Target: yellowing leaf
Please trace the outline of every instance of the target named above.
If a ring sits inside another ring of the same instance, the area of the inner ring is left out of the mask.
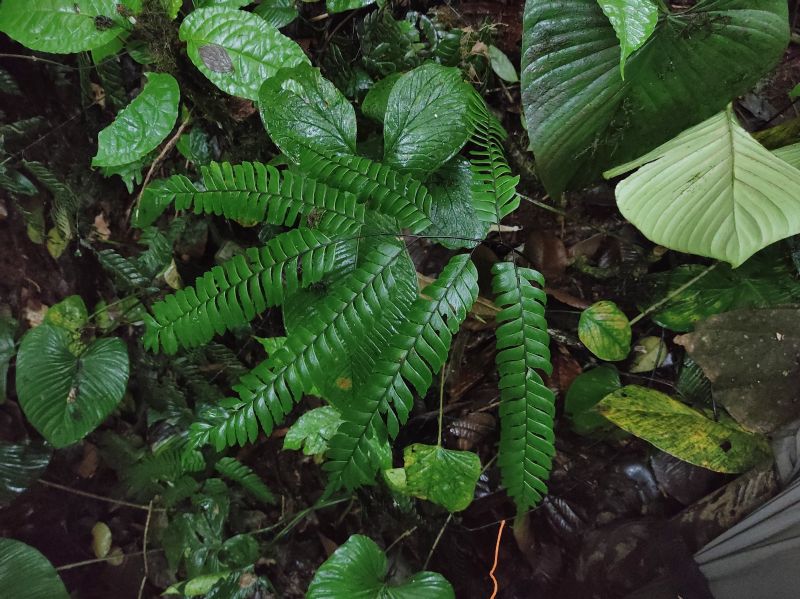
[[[629,353],[631,340],[631,327],[627,318],[614,302],[608,301],[601,301],[594,304],[582,312],[579,323],[578,332],[581,342],[595,355],[602,360],[617,361],[625,359]]]

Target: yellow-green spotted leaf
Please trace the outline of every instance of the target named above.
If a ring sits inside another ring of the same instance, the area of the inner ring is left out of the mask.
[[[460,511],[469,506],[473,498],[476,484],[481,472],[480,458],[473,452],[450,450],[435,445],[415,444],[404,448],[405,493],[428,500],[444,507],[452,512]]]
[[[619,427],[682,460],[714,471],[726,473],[737,473],[745,471],[770,455],[769,443],[765,437],[742,430],[728,417],[716,422],[702,413],[658,391],[638,386],[626,386],[604,398],[597,406],[600,413]]]
[[[601,301],[594,304],[582,312],[579,323],[578,331],[581,342],[595,355],[602,360],[617,361],[625,359],[630,351],[631,335],[630,323],[625,315],[613,301]]]

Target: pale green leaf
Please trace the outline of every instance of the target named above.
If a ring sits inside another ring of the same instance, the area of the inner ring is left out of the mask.
[[[519,79],[516,69],[505,53],[494,45],[488,46],[488,55],[491,66],[496,75],[505,81],[511,83],[517,83]]]
[[[576,188],[594,181],[605,169],[636,158],[724,108],[734,98],[746,92],[781,59],[789,39],[787,2],[776,0],[700,0],[689,9],[663,17],[648,42],[626,61],[625,82],[620,75],[620,45],[614,30],[596,0],[526,0],[522,55],[522,102],[538,174],[551,196],[558,196],[565,188]]]
[[[444,449],[440,446],[428,445],[417,443],[404,448],[405,493],[419,498],[428,500],[444,507],[449,511],[455,512],[465,510],[473,500],[476,484],[481,472],[481,464],[478,456],[473,452]]]
[[[69,599],[69,595],[54,567],[38,550],[17,540],[6,538],[0,538],[0,597],[11,599]]]
[[[644,44],[654,31],[658,20],[658,8],[652,0],[597,0],[600,6],[612,25],[620,42],[620,71],[621,77],[624,81],[624,72],[626,59]]]
[[[385,554],[371,539],[362,535],[353,535],[342,545],[319,567],[312,580],[305,599],[454,599],[454,592],[448,581],[439,574],[425,571],[417,573],[403,583],[395,584],[388,582],[388,566]]]
[[[316,455],[323,454],[327,451],[329,442],[342,422],[339,412],[331,406],[325,406],[305,412],[289,429],[284,439],[283,449],[302,450],[305,455]]]
[[[221,7],[196,9],[182,22],[179,33],[180,39],[186,42],[188,56],[199,70],[219,88],[229,94],[257,101],[259,88],[265,80],[274,75],[281,68],[294,66],[309,61],[300,46],[284,35],[262,18],[252,13]]]
[[[637,386],[626,386],[604,398],[597,406],[601,414],[618,426],[664,451],[682,460],[717,472],[730,473],[743,472],[770,456],[769,442],[765,437],[744,431],[728,417],[717,422],[698,411],[656,390]]]
[[[77,333],[87,323],[89,316],[86,306],[80,295],[73,295],[68,297],[49,308],[45,315],[45,323],[62,328],[73,333]]]
[[[140,94],[125,108],[119,112],[114,122],[100,132],[98,138],[98,151],[92,162],[93,166],[115,167],[131,163],[153,150],[163,141],[173,128],[177,119],[180,93],[177,81],[170,74],[156,73],[149,73],[147,82]]]
[[[278,28],[284,27],[294,21],[299,14],[295,0],[264,0],[254,8],[254,13],[260,16],[272,25]]]
[[[45,323],[28,332],[23,338],[17,358],[16,390],[21,408],[32,425],[51,443],[59,449],[81,439],[104,421],[122,399],[127,385],[129,364],[126,346],[119,338],[97,339],[75,356],[74,341],[69,331]]]
[[[322,151],[354,155],[356,151],[356,119],[353,107],[335,86],[321,75],[320,70],[304,64],[295,67],[281,70],[275,75],[265,81],[259,92],[259,106],[263,122],[272,140],[287,156],[296,161],[301,151],[310,145]]]
[[[463,81],[460,69],[428,63],[405,74],[394,85],[389,96],[384,119],[384,163],[399,170],[411,173],[422,180],[457,153],[463,146],[472,133],[468,116],[468,106],[473,93],[471,87]]]
[[[376,0],[326,0],[326,8],[329,13],[337,13],[360,8],[374,4]],[[382,0],[379,4],[383,4]]]
[[[773,153],[782,160],[786,162],[795,168],[800,169],[800,142],[773,150]]]
[[[37,480],[47,467],[52,453],[50,449],[43,446],[15,444],[0,442],[0,506],[5,506]]]
[[[616,304],[610,301],[599,301],[582,312],[579,322],[578,332],[581,342],[595,355],[602,360],[617,361],[625,359],[629,353],[632,333],[630,323],[625,315]]]
[[[616,192],[618,206],[623,215],[652,241],[675,250],[724,260],[737,267],[759,250],[774,242],[800,232],[800,172],[764,148],[741,127],[729,109],[691,128],[644,156],[605,173],[608,178],[639,168],[636,172],[617,185]]]
[[[638,340],[634,345],[632,349],[633,358],[629,367],[628,371],[635,374],[640,373],[649,372],[662,366],[666,360],[669,352],[668,347],[661,337],[653,336],[647,336]]]
[[[0,30],[7,34],[16,41],[33,50],[55,53],[72,53],[97,48],[108,43],[123,32],[125,20],[117,11],[118,0],[4,0],[0,5]]]

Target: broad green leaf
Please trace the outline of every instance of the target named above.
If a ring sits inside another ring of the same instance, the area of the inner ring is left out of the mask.
[[[283,449],[302,450],[305,455],[315,455],[324,454],[328,448],[328,443],[335,433],[342,421],[340,414],[336,409],[330,406],[324,406],[304,413],[288,430],[284,440]]]
[[[393,585],[388,582],[388,566],[385,554],[370,538],[360,535],[353,535],[342,545],[319,567],[312,580],[305,599],[451,599],[455,597],[453,589],[447,580],[439,574],[425,571],[416,574],[403,583]]]
[[[124,40],[120,37],[115,37],[104,45],[91,49],[92,62],[97,65],[112,56],[117,54],[124,46]]]
[[[45,315],[45,323],[64,329],[72,333],[77,333],[87,323],[89,316],[86,306],[80,295],[73,295],[50,307]]]
[[[0,442],[0,506],[8,505],[18,495],[35,482],[44,471],[49,463],[52,452],[43,446],[15,444]]]
[[[654,336],[647,336],[638,340],[632,348],[633,358],[628,370],[631,374],[649,372],[662,366],[668,357],[669,351],[667,346],[661,337]]]
[[[21,408],[32,425],[56,448],[62,448],[81,439],[104,421],[122,399],[127,384],[129,364],[126,345],[118,338],[97,339],[76,356],[73,352],[73,337],[69,331],[47,324],[43,324],[28,332],[23,338],[17,358],[16,382],[17,394]]]
[[[798,143],[773,150],[773,153],[781,159],[795,168],[800,169],[800,143]]]
[[[431,176],[426,185],[433,198],[430,219],[432,223],[424,233],[431,236],[430,241],[435,241],[448,248],[453,249],[474,247],[482,240],[488,232],[489,223],[480,220],[474,208],[472,192],[473,172],[469,161],[460,157],[455,157]]]
[[[337,13],[360,8],[374,4],[377,0],[326,0],[326,8],[329,13]],[[384,0],[378,2],[381,6],[386,1]]]
[[[175,19],[182,6],[184,0],[160,0],[161,5],[163,9],[167,16],[171,19]]]
[[[724,418],[717,422],[698,411],[658,391],[638,386],[626,386],[604,398],[597,406],[601,414],[618,426],[664,451],[682,460],[717,472],[730,473],[743,472],[771,455],[768,441],[765,437],[744,431],[729,418]]]
[[[619,71],[621,48],[614,30],[596,0],[527,0],[524,18],[522,73],[523,106],[538,173],[551,196],[557,196],[565,189],[579,187],[595,180],[605,169],[636,158],[723,109],[734,98],[746,92],[781,59],[789,37],[787,2],[780,0],[699,0],[692,8],[663,17],[649,41],[626,61],[624,82]]]
[[[476,485],[481,472],[480,458],[474,452],[444,449],[440,446],[428,445],[417,443],[404,448],[405,493],[441,505],[451,512],[461,511],[467,508],[473,499]]]
[[[272,140],[288,156],[296,162],[302,149],[312,145],[320,150],[341,154],[355,155],[356,151],[356,119],[353,107],[335,86],[322,76],[319,70],[306,64],[302,64],[295,67],[281,70],[262,84],[259,94],[259,106],[263,122]]]
[[[17,540],[6,538],[0,538],[0,597],[22,599],[69,599],[69,595],[54,567],[38,550]]]
[[[800,172],[764,148],[740,126],[729,108],[686,131],[642,157],[605,173],[608,178],[639,168],[636,172],[617,185],[616,191],[617,203],[622,214],[652,241],[675,250],[724,260],[737,267],[759,250],[774,242],[800,232]]]
[[[390,95],[393,88],[397,81],[402,77],[403,73],[393,73],[377,82],[367,93],[361,105],[362,112],[368,117],[378,122],[383,123]]]
[[[800,302],[800,283],[793,274],[792,265],[784,256],[781,248],[771,247],[754,256],[737,269],[720,262],[708,272],[708,267],[695,264],[680,266],[672,270],[652,275],[645,279],[646,291],[640,305],[641,310],[670,296],[669,301],[651,315],[651,319],[658,325],[674,331],[682,332],[691,331],[695,323],[716,314],[739,308],[752,308],[785,305]],[[682,291],[678,291],[701,274],[704,275]]]
[[[125,108],[119,112],[114,122],[100,132],[98,138],[98,151],[92,162],[93,166],[115,167],[131,163],[153,150],[163,141],[173,128],[177,119],[180,93],[177,81],[170,74],[156,73],[148,73],[147,82],[140,94]]]
[[[183,157],[194,163],[197,166],[208,165],[213,159],[211,144],[208,134],[202,128],[195,126],[190,132],[182,135],[176,144],[176,147]]]
[[[594,408],[604,397],[622,387],[617,369],[611,366],[603,365],[584,372],[574,379],[567,392],[565,400],[565,411],[572,423],[572,428],[577,434],[586,435],[598,430],[606,430],[610,428],[608,421]]]
[[[236,9],[245,7],[253,3],[254,0],[193,0],[194,8],[220,7],[224,7]],[[164,0],[167,1],[174,1],[172,0]]]
[[[625,359],[629,353],[632,333],[629,321],[623,312],[612,301],[599,301],[582,312],[579,322],[578,331],[581,342],[595,355],[602,360],[617,361]]]
[[[800,84],[797,84],[789,93],[790,100],[791,99],[796,99],[794,98],[800,97]]]
[[[652,0],[597,0],[603,11],[613,26],[620,44],[620,71],[621,77],[624,81],[624,72],[626,59],[644,44],[654,31],[658,20],[658,8]]]
[[[15,339],[17,328],[17,322],[9,316],[0,313],[0,404],[6,399],[6,390],[8,371],[10,362],[16,352],[15,343]]]
[[[116,10],[119,0],[3,0],[0,4],[0,30],[30,49],[39,51],[55,53],[73,53],[100,47],[117,37],[124,29],[124,19]]]
[[[384,119],[384,162],[388,165],[411,173],[422,180],[456,154],[463,146],[472,133],[468,116],[468,108],[473,88],[463,81],[459,69],[428,63],[405,74],[394,85],[389,96]]]
[[[507,56],[500,49],[493,45],[488,46],[488,57],[492,68],[496,75],[505,81],[511,83],[517,83],[519,79],[516,69]]]
[[[295,0],[263,0],[260,4],[254,8],[254,12],[275,27],[280,28],[289,24],[295,20],[299,14]]]
[[[188,56],[199,70],[219,88],[229,94],[257,101],[260,85],[280,69],[308,62],[308,58],[298,45],[260,17],[248,12],[221,7],[196,9],[182,22],[179,32],[180,39],[186,42]]]

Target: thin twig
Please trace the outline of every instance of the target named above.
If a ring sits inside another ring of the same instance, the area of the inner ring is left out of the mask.
[[[438,416],[438,432],[437,443],[440,448],[442,445],[443,421],[444,393],[444,388],[446,379],[447,365],[446,361],[440,373],[439,405]]]
[[[423,570],[427,570],[428,565],[443,535],[446,528],[449,524],[453,518],[453,514],[451,512],[440,529],[434,542],[428,554],[423,567]]]
[[[417,530],[418,526],[414,526],[413,528],[409,529],[404,532],[399,536],[386,548],[384,552],[388,554],[391,549],[402,540],[412,534]]]
[[[144,529],[143,542],[143,548],[142,552],[143,556],[143,567],[144,571],[140,585],[138,595],[138,599],[142,599],[144,590],[148,575],[147,545],[149,529],[150,525],[153,505],[153,501],[151,500],[148,506],[148,511]]]
[[[653,304],[630,321],[630,325],[632,326],[641,320],[646,316],[654,312],[666,304],[678,295],[696,283],[717,267],[721,263],[717,262],[708,267],[683,285],[682,285],[657,302]]]
[[[506,520],[501,520],[497,535],[494,556],[494,561],[491,569],[489,575],[493,583],[493,591],[489,599],[495,599],[499,589],[498,582],[494,575],[498,564],[500,546],[503,532],[506,525]]]
[[[143,555],[143,552],[140,551],[121,555],[118,554],[114,555],[110,555],[103,558],[98,558],[66,564],[55,568],[57,571],[61,571],[98,563],[106,562],[119,559],[120,557],[125,558]],[[150,554],[159,553],[163,551],[163,549],[153,549],[148,552]]]
[[[115,505],[149,511],[150,509],[148,506],[115,499],[76,489],[45,480],[41,479],[38,482],[43,485],[54,488],[77,495],[90,498],[101,501],[107,502]],[[153,508],[153,511],[166,511],[162,508]]]

